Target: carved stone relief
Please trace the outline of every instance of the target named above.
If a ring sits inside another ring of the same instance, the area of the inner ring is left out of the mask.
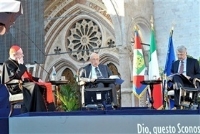
[[[79,61],[88,61],[90,53],[89,50],[94,50],[94,52],[100,48],[102,43],[102,34],[99,27],[94,21],[87,19],[83,19],[78,21],[71,27],[70,31],[70,35],[68,38],[69,44],[67,49],[70,51],[77,51],[73,53],[71,53],[71,57],[76,60]]]

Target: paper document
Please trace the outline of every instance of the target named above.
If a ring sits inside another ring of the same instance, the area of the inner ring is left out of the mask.
[[[120,79],[116,79],[115,82],[115,84],[121,85],[124,81],[125,80]]]

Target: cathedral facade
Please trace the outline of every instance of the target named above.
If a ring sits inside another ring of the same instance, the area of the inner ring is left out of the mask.
[[[72,79],[77,73],[78,69],[88,64],[89,56],[91,52],[97,52],[100,56],[100,62],[103,64],[107,64],[115,75],[119,75],[124,81],[120,88],[120,102],[121,106],[137,106],[145,105],[145,95],[139,101],[132,92],[133,49],[134,41],[134,26],[138,27],[145,58],[146,67],[148,67],[148,55],[150,40],[151,24],[154,24],[155,29],[159,63],[161,70],[164,68],[168,46],[168,41],[170,29],[174,27],[174,47],[180,45],[184,45],[188,48],[188,52],[195,58],[199,58],[200,45],[199,38],[200,33],[199,22],[199,1],[191,0],[194,2],[183,1],[176,1],[172,0],[164,2],[160,0],[45,0],[44,15],[45,44],[45,52],[46,56],[44,64],[42,65],[45,70],[37,67],[36,74],[44,79],[49,79],[49,74],[44,71],[51,73],[53,66],[55,68],[59,77],[64,76],[68,79]],[[189,14],[192,13],[193,17]]]

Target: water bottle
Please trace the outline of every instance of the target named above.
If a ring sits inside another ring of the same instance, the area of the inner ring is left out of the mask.
[[[149,75],[148,77],[148,71],[146,67],[145,66],[144,78],[144,80],[148,80]]]
[[[51,76],[51,80],[56,81],[57,79],[57,74],[54,66],[53,69]]]

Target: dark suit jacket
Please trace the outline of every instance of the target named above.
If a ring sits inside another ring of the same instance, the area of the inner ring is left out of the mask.
[[[98,66],[100,71],[101,71],[101,75],[102,74],[104,78],[109,78],[110,75],[112,75],[112,73],[108,67],[108,66],[102,64],[98,64],[100,65]],[[93,65],[89,64],[82,69],[85,69],[86,73],[83,73],[82,72],[81,77],[89,78],[90,73],[92,66]],[[85,75],[86,74],[86,77]]]
[[[200,69],[198,61],[196,59],[187,57],[186,70],[186,75],[191,77],[191,79],[198,78],[200,78]],[[180,61],[178,60],[176,61],[172,64],[171,73],[178,73],[178,70]]]

